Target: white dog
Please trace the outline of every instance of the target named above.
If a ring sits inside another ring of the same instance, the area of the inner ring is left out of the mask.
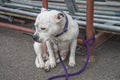
[[[49,41],[53,39],[53,44],[54,44],[54,40],[57,40],[58,42],[60,52],[62,60],[66,60],[65,59],[67,55],[67,53],[70,53],[69,60],[69,65],[70,67],[74,67],[76,65],[75,58],[75,53],[77,42],[77,38],[79,31],[78,25],[75,20],[73,20],[71,16],[63,12],[54,10],[49,11],[46,9],[42,8],[41,11],[41,13],[37,16],[36,20],[35,25],[36,30],[33,36],[33,38],[35,41],[34,46],[33,44],[35,52],[37,56],[35,62],[36,66],[39,68],[46,68],[44,69],[54,68],[56,65],[57,60],[59,63],[59,59],[55,57],[56,51],[54,51],[55,49],[58,49],[55,47],[54,48],[54,50],[53,50],[52,46],[51,45],[51,41]],[[46,48],[42,46],[45,46],[46,44],[47,50],[48,55],[47,53],[46,55],[45,49]],[[57,46],[55,44],[54,46]],[[45,59],[46,61],[43,60]]]

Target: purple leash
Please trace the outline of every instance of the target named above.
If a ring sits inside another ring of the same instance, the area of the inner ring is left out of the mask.
[[[65,73],[66,74],[60,75],[59,75],[48,78],[48,80],[51,80],[62,77],[66,77],[66,79],[64,80],[68,80],[69,75],[70,76],[74,76],[79,74],[83,72],[86,68],[89,62],[90,56],[90,46],[92,46],[94,44],[95,40],[95,35],[92,35],[91,37],[86,40],[83,41],[85,46],[86,46],[88,52],[87,53],[87,58],[85,63],[82,68],[82,70],[81,68],[78,72],[72,73],[69,74],[64,63],[63,62],[59,53],[59,50],[58,53],[61,63],[62,67],[63,66]]]

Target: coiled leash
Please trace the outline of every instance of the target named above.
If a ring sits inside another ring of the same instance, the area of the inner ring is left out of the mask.
[[[58,54],[60,61],[60,62],[64,69],[65,73],[66,74],[63,74],[55,76],[48,78],[48,80],[51,80],[62,77],[66,77],[66,79],[64,80],[68,80],[69,76],[74,76],[79,74],[83,72],[86,68],[89,62],[90,56],[90,46],[92,46],[95,42],[95,35],[92,35],[91,37],[85,40],[83,40],[83,42],[86,47],[88,52],[87,53],[87,58],[85,63],[81,69],[77,72],[73,73],[68,73],[67,69],[64,63],[61,58],[60,53],[60,51],[58,49]],[[59,48],[59,46],[57,47]]]

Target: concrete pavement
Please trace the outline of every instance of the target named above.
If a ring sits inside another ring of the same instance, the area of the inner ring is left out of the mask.
[[[62,74],[65,72],[60,64],[57,65],[57,67],[49,72],[45,72],[45,71],[41,69],[37,69],[34,63],[35,57],[35,55],[33,49],[33,41],[31,37],[22,33],[22,32],[6,29],[0,27],[0,80],[48,80],[46,79],[54,75]],[[96,57],[96,62],[90,63],[89,64],[86,70],[81,74],[74,77],[70,77],[69,80],[120,80],[120,36],[115,36],[111,38],[111,39],[100,46],[96,48],[94,52]],[[74,72],[80,70],[83,64],[84,64],[83,59],[84,57],[78,54],[75,55],[77,55],[76,58],[77,66],[74,68],[69,68],[67,65],[69,72]],[[65,62],[66,66],[68,62],[68,60],[67,59]],[[61,79],[55,79],[58,80],[64,80],[64,78],[59,78]],[[84,51],[83,51],[84,53],[86,52]]]

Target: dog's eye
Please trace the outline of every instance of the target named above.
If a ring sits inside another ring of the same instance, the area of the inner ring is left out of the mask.
[[[41,30],[46,30],[46,28],[42,27],[41,26]]]

